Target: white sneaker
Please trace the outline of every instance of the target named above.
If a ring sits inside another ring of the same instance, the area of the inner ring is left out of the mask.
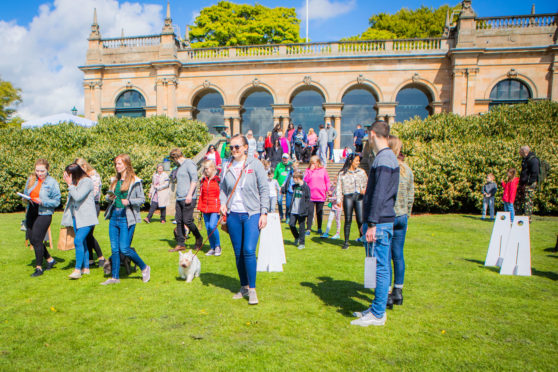
[[[249,299],[248,304],[251,305],[257,305],[259,301],[258,300],[257,296],[256,291],[255,289],[249,289]]]
[[[365,327],[372,325],[376,326],[380,326],[384,325],[387,319],[387,315],[385,312],[382,318],[378,318],[371,313],[367,313],[369,314],[364,315],[360,318],[351,321],[351,325],[356,325],[360,326]]]
[[[330,238],[332,239],[340,239],[340,235],[339,234],[335,234],[335,235]]]
[[[204,255],[209,256],[215,255],[215,250],[211,249]]]
[[[222,252],[220,247],[216,247],[215,250],[214,254],[215,256],[219,256],[223,253]]]
[[[249,297],[249,292],[248,288],[242,287],[241,287],[239,291],[233,297],[233,299],[241,299],[244,297]]]
[[[302,244],[297,247],[299,250],[303,250],[305,247],[306,246]]]

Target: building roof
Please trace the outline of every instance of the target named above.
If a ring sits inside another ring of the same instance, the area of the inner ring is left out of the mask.
[[[97,122],[84,118],[65,113],[61,113],[23,122],[21,128],[35,128],[42,127],[46,125],[56,125],[65,122],[71,122],[77,125],[85,127],[91,127],[97,124]]]

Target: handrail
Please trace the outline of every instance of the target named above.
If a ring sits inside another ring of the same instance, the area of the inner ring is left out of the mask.
[[[555,25],[557,25],[558,13],[546,13],[544,14],[534,14],[530,15],[508,16],[486,17],[476,18],[476,29],[480,30],[489,29],[517,28],[534,27],[545,27]]]

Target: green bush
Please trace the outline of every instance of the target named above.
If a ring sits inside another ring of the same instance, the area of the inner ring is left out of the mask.
[[[557,134],[558,112],[558,103],[549,101],[538,101],[520,105],[500,106],[483,115],[463,117],[447,113],[434,115],[423,120],[417,119],[397,124],[393,128],[393,132],[404,141],[403,153],[407,156],[407,160],[414,172],[416,193],[415,210],[425,212],[465,212],[478,211],[482,205],[481,189],[485,182],[487,173],[494,173],[499,189],[496,199],[498,208],[502,209],[502,188],[499,181],[504,177],[508,168],[515,167],[519,173],[521,169],[521,158],[518,153],[520,145],[529,145],[541,160],[546,160],[551,166],[551,172],[536,194],[535,211],[540,214],[558,214],[558,138]]]
[[[23,209],[22,200],[14,193],[23,191],[27,177],[32,172],[36,158],[46,158],[51,165],[50,174],[61,183],[62,203],[66,201],[67,189],[66,185],[62,180],[62,174],[65,167],[77,157],[83,157],[99,172],[103,181],[103,193],[108,189],[110,178],[115,175],[112,159],[119,154],[126,153],[130,155],[135,170],[138,176],[144,180],[144,188],[147,195],[156,164],[162,161],[172,148],[179,146],[187,157],[191,157],[198,153],[211,138],[204,123],[195,121],[171,119],[163,116],[144,118],[120,118],[112,117],[102,118],[95,127],[85,128],[69,123],[33,129],[24,129],[14,128],[0,129],[0,212],[11,212]]]

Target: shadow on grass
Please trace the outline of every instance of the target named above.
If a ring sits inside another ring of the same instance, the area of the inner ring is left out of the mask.
[[[159,239],[159,241],[163,242],[167,242],[168,246],[172,248],[174,248],[176,245],[176,241],[173,239]]]
[[[471,219],[479,221],[488,222],[492,222],[495,220],[488,218],[483,219],[481,216],[466,215],[463,215],[462,217]]]
[[[233,293],[237,292],[240,286],[240,283],[238,279],[230,277],[225,275],[212,273],[200,273],[200,279],[204,285],[208,286],[211,285],[225,289],[226,289]],[[177,280],[185,280],[178,277]]]
[[[53,256],[52,256],[57,263],[57,265],[62,263],[65,262],[65,259],[59,257]],[[35,267],[35,259],[32,259],[28,265],[27,266],[31,267]],[[74,262],[75,264],[75,259]]]
[[[547,271],[540,271],[534,268],[532,268],[532,275],[543,277],[547,278],[554,281],[558,280],[558,273]]]
[[[555,247],[551,247],[544,249],[544,252],[554,252],[554,253],[558,252],[558,249]]]
[[[465,258],[464,260],[470,262],[475,263],[492,271],[498,273],[500,272],[500,268],[499,267],[485,266],[483,261],[473,259],[469,259]]]
[[[362,283],[358,283],[344,280],[335,280],[330,277],[318,277],[319,283],[301,282],[300,285],[306,287],[311,288],[312,292],[324,302],[328,306],[336,307],[339,313],[347,317],[352,317],[352,312],[364,310],[362,303],[355,301],[354,298],[356,298],[366,302],[371,302],[370,291],[366,289],[364,289]]]

